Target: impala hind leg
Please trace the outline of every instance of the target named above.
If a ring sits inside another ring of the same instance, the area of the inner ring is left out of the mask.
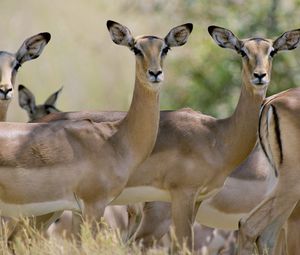
[[[278,242],[282,242],[280,235],[282,235],[285,233],[282,233],[284,224],[288,218],[292,211],[295,205],[296,204],[294,204],[275,219],[271,224],[267,225],[265,229],[263,231],[258,238],[256,242],[259,254],[264,254],[262,253],[266,251],[271,255],[275,255],[279,248],[277,244],[279,244]],[[282,251],[279,255],[283,255]],[[284,243],[282,243],[279,245],[284,245]]]
[[[137,231],[134,239],[138,242],[142,241],[143,245],[147,248],[153,246],[154,242],[160,240],[169,230],[171,223],[171,204],[166,202],[148,202],[144,204],[143,210],[143,214],[141,223]]]
[[[291,211],[296,202],[294,200],[290,200],[286,197],[284,192],[281,192],[280,187],[276,187],[274,191],[263,201],[244,219],[240,220],[240,225],[238,243],[238,254],[246,255],[247,254],[253,254],[255,248],[255,243],[259,244],[259,249],[262,250],[262,246],[272,249],[276,242],[273,240],[277,238],[278,232]],[[271,237],[266,245],[266,239],[265,235]],[[268,229],[268,224],[270,226]]]

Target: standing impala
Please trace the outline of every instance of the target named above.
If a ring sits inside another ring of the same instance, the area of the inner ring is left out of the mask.
[[[0,51],[0,121],[6,121],[7,110],[13,96],[14,91],[13,91],[17,73],[19,68],[25,62],[39,57],[43,50],[45,46],[49,41],[51,37],[49,33],[41,33],[28,38],[25,40],[19,49],[16,53],[11,53],[4,51]]]
[[[242,81],[242,87],[239,102],[232,116],[225,119],[217,119],[189,109],[174,111],[161,112],[160,124],[157,141],[150,157],[140,165],[128,181],[126,188],[116,200],[112,201],[113,204],[123,204],[144,201],[172,201],[172,217],[175,227],[176,234],[180,242],[187,237],[191,247],[191,225],[194,220],[199,205],[202,200],[210,196],[220,188],[231,171],[243,161],[251,151],[255,144],[257,138],[256,134],[260,107],[263,101],[270,79],[272,59],[277,50],[271,40],[261,38],[239,39],[229,30],[211,25],[209,32],[217,44],[222,47],[232,49],[241,55],[243,60]],[[110,113],[99,113],[98,118],[95,113],[65,113],[54,115],[52,119],[71,119],[90,118],[96,121],[103,121],[108,118]],[[288,37],[284,43],[290,42]]]
[[[278,176],[278,180],[275,187],[272,191],[257,207],[253,209],[249,215],[241,220],[239,238],[239,254],[252,254],[256,243],[259,254],[265,250],[270,254],[278,254],[275,245],[280,235],[281,228],[293,210],[300,198],[299,173],[299,158],[298,153],[300,146],[298,136],[300,128],[299,116],[300,112],[300,107],[299,103],[300,97],[300,88],[288,90],[278,94],[269,99],[263,106],[260,118],[259,133],[260,142],[264,152],[274,171]],[[298,46],[300,41],[300,29],[294,31],[292,35],[293,39],[289,45],[284,45],[283,49],[292,49]],[[296,212],[299,213],[299,207]]]
[[[143,36],[134,38],[128,28],[116,22],[108,21],[107,26],[113,41],[117,44],[126,46],[136,54],[136,78],[132,102],[129,111],[125,118],[119,121],[96,123],[90,120],[74,121],[61,121],[49,123],[28,124],[18,123],[0,123],[0,142],[5,150],[0,151],[0,207],[2,215],[16,217],[21,216],[36,216],[60,210],[72,210],[83,213],[84,217],[96,224],[102,216],[106,205],[114,199],[122,190],[135,169],[152,151],[156,139],[159,121],[159,91],[163,76],[162,64],[169,48],[185,44],[192,30],[192,24],[188,23],[174,28],[163,39],[153,36]]]

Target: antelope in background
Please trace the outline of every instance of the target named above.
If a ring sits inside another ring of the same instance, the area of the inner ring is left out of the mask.
[[[56,102],[60,93],[61,93],[62,89],[62,87],[57,91],[50,95],[44,103],[45,104],[36,105],[36,102],[34,94],[27,88],[23,85],[20,84],[18,87],[18,96],[19,106],[26,111],[29,119],[29,122],[32,122],[47,115],[51,113],[57,112],[61,112],[56,107]]]
[[[117,44],[126,46],[136,54],[136,79],[133,98],[129,111],[125,118],[119,121],[96,123],[90,120],[74,121],[62,121],[47,123],[24,124],[20,123],[1,123],[0,139],[6,150],[1,151],[0,206],[2,214],[14,217],[23,216],[36,216],[63,210],[73,210],[83,214],[84,218],[92,222],[94,227],[102,216],[106,205],[121,192],[127,181],[135,169],[150,153],[155,143],[159,120],[159,90],[164,77],[162,69],[162,64],[169,48],[185,44],[192,30],[192,24],[186,24],[173,28],[164,39],[153,36],[143,36],[134,38],[128,28],[112,21],[108,21],[107,26],[113,41]],[[14,136],[14,144],[9,140]]]
[[[260,107],[263,101],[270,79],[273,55],[280,49],[275,47],[272,40],[256,37],[240,40],[229,30],[211,25],[209,32],[217,44],[222,47],[232,49],[242,56],[243,69],[242,74],[242,85],[240,99],[233,115],[225,119],[217,119],[189,109],[183,109],[175,111],[161,111],[160,125],[157,140],[151,156],[140,165],[129,180],[125,190],[111,204],[123,204],[146,201],[172,201],[172,217],[177,237],[181,243],[186,237],[191,248],[191,226],[194,220],[199,205],[201,201],[215,194],[222,186],[227,176],[246,158],[253,148],[257,138],[256,133]],[[74,119],[88,118],[100,122],[114,114],[117,119],[122,119],[125,113],[108,112],[92,113],[87,112],[81,113],[59,113],[48,117],[47,120]],[[145,237],[142,232],[138,232],[136,236],[138,240]],[[280,40],[281,44],[288,44],[291,38],[287,37],[285,41]],[[157,225],[162,226],[158,223],[151,226]],[[273,42],[278,42],[279,38]]]

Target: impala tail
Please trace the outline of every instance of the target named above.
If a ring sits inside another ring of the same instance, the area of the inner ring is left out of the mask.
[[[273,168],[275,173],[276,178],[278,175],[278,167],[283,161],[283,155],[282,144],[280,124],[280,120],[277,111],[276,107],[272,104],[271,105],[271,100],[267,102],[262,106],[260,114],[258,131],[259,139],[262,149],[266,157]]]

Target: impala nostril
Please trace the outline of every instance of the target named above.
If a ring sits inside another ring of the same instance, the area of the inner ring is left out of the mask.
[[[253,74],[255,78],[257,78],[261,79],[265,77],[266,75],[266,73],[255,73]]]
[[[155,76],[155,73],[153,71],[149,70],[148,72],[151,76]]]
[[[149,75],[156,77],[158,77],[161,73],[162,75],[162,71],[160,70],[155,72],[150,70],[148,71]]]

